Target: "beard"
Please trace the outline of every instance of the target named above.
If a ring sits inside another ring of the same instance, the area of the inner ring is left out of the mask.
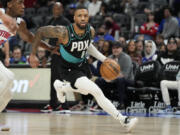
[[[76,23],[76,24],[79,29],[84,30],[86,28],[87,24],[84,26],[79,25],[81,24]]]

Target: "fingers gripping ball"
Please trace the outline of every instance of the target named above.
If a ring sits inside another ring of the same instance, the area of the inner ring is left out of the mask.
[[[105,61],[101,64],[100,71],[101,76],[106,80],[113,80],[117,78],[119,76],[120,72],[120,66],[119,65],[116,61],[109,59]]]

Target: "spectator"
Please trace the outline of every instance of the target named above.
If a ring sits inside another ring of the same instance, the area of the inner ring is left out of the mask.
[[[123,10],[125,14],[132,15],[133,15],[134,12],[137,8],[139,1],[140,0],[122,0],[121,5],[121,7],[125,10]]]
[[[45,67],[43,68],[47,67],[48,60],[46,56],[46,52],[44,48],[40,47],[38,47],[37,56],[37,57],[39,61],[40,66]]]
[[[89,16],[91,17],[94,16],[100,11],[100,7],[102,2],[97,0],[92,0],[93,1],[89,3],[91,4],[88,5]]]
[[[107,4],[103,2],[101,5],[100,10],[97,14],[98,15],[103,16],[104,19],[106,15],[107,17]]]
[[[121,75],[116,79],[110,82],[105,81],[103,78],[99,78],[95,81],[98,86],[102,89],[105,94],[106,95],[112,100],[118,100],[120,104],[119,103],[118,109],[124,109],[125,100],[126,96],[125,92],[127,85],[134,84],[128,80],[133,80],[134,78],[132,70],[132,62],[130,57],[125,53],[124,54],[122,46],[119,42],[115,41],[117,42],[113,42],[112,51],[112,55],[109,56],[109,58],[113,59],[118,62],[121,68]],[[110,90],[114,90],[113,91],[113,96],[110,96],[111,94]]]
[[[176,60],[180,60],[180,54],[177,48],[177,42],[175,38],[174,37],[170,37],[168,40],[167,47],[166,46],[166,51],[164,52],[159,53],[158,56],[158,61],[159,61],[161,65],[163,65],[169,62]]]
[[[142,63],[150,61],[158,59],[157,58],[156,51],[156,47],[155,43],[151,40],[146,40],[145,42],[144,53],[145,55],[142,59]]]
[[[26,61],[26,57],[22,56],[22,52],[20,47],[19,46],[15,46],[13,50],[13,53],[11,58],[10,59],[10,64],[26,64],[27,60]]]
[[[132,61],[139,65],[143,64],[142,63],[142,56],[138,54],[136,50],[138,50],[136,48],[135,41],[134,40],[130,40],[127,46],[127,54],[131,57]]]
[[[158,52],[159,51],[161,47],[162,44],[163,46],[164,42],[164,37],[160,34],[159,34],[156,36],[155,43],[157,47]]]
[[[106,30],[104,25],[102,25],[98,30],[97,34],[94,39],[94,42],[98,42],[100,39],[106,41],[114,41],[113,35],[112,37]]]
[[[163,42],[163,44],[161,44],[159,50],[158,49],[157,54],[160,53],[167,51],[166,50],[166,46]]]
[[[136,53],[141,56],[144,56],[144,51],[143,53],[144,47],[144,41],[140,40],[139,40],[135,42],[136,48]]]
[[[118,34],[120,32],[120,28],[117,23],[113,20],[112,16],[107,16],[105,19],[105,27],[107,32],[108,30],[108,33],[114,37],[115,37],[115,33],[117,32]]]
[[[125,37],[121,36],[120,36],[118,41],[122,44],[123,48],[124,53],[125,52],[127,48],[126,40]]]
[[[112,49],[111,42],[109,41],[104,41],[102,48],[102,51],[101,51],[103,55],[105,55],[107,57],[112,54]]]
[[[165,19],[162,20],[158,29],[158,32],[162,34],[165,39],[170,38],[168,37],[174,36],[178,37],[179,35],[179,27],[177,18],[176,18],[172,16],[172,12],[170,8],[166,7],[164,9],[164,15]]]
[[[141,26],[140,29],[140,33],[145,35],[145,40],[150,39],[155,39],[159,24],[158,26],[158,24],[154,22],[154,15],[152,12],[148,14],[148,21]]]
[[[70,4],[68,9],[65,15],[65,16],[72,24],[74,21],[74,13],[76,6],[75,4]]]

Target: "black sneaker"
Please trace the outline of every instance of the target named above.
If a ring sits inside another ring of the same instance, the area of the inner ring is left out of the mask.
[[[41,112],[46,113],[50,113],[54,110],[52,108],[48,103],[44,108],[40,110]]]
[[[72,112],[68,109],[63,108],[63,107],[64,106],[60,105],[55,108],[53,108],[53,113],[67,113]]]

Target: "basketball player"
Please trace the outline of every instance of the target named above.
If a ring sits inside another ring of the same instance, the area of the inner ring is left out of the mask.
[[[4,66],[0,60],[0,113],[11,99],[11,94],[9,90],[9,89],[11,86],[14,76],[14,75],[11,71],[4,67]],[[3,44],[5,47],[5,53],[8,53],[9,49],[7,49],[8,43],[9,42],[6,42],[9,37],[16,33],[17,28],[16,21],[8,15],[4,14],[2,10],[0,10],[0,49]],[[3,22],[3,26],[2,24]]]
[[[2,111],[10,100],[11,98],[11,94],[9,90],[10,87],[12,83],[14,76],[14,74],[6,68],[3,65],[1,61],[0,62],[0,112]],[[3,44],[2,45],[2,41],[4,43],[5,51],[5,52],[7,56],[9,51],[8,46],[8,42],[6,42],[7,38],[10,36],[16,33],[16,31],[18,27],[15,20],[9,16],[5,14],[4,14],[3,10],[0,9],[0,23],[1,30],[2,28],[7,31],[0,31],[1,32],[0,41],[0,49]],[[6,125],[0,124],[0,131],[7,131],[10,129]],[[3,34],[7,36],[2,37]],[[1,25],[2,24],[3,22],[3,25]],[[5,25],[6,27],[3,26]],[[5,38],[3,37],[7,37]],[[9,84],[9,88],[8,86]]]
[[[23,40],[28,42],[31,43],[32,43],[34,39],[34,35],[27,29],[25,21],[21,18],[19,17],[22,16],[24,13],[24,0],[1,0],[1,2],[3,6],[6,10],[3,9],[2,8],[0,13],[1,17],[5,15],[1,15],[3,11],[12,18],[9,19],[15,20],[15,22],[7,20],[7,16],[3,17],[2,19],[6,17],[6,21],[5,18],[3,23],[0,19],[0,47],[3,43],[7,44],[8,42],[5,41],[9,40],[7,39],[17,32]],[[2,97],[2,98],[0,97],[0,112],[1,112],[10,100],[11,98],[10,90],[9,90],[11,86],[13,78],[14,78],[14,74],[3,65],[1,61],[0,64],[0,94]],[[54,48],[50,46],[46,43],[42,41],[41,40],[40,45],[40,46],[50,51],[54,52]],[[19,27],[15,27],[11,24],[15,24],[16,25],[17,22],[18,26]]]
[[[59,71],[61,80],[57,80],[54,82],[54,86],[57,92],[58,98],[62,103],[65,102],[65,97],[64,92],[70,90],[68,91],[78,92],[85,95],[90,94],[94,96],[101,108],[102,108],[116,119],[119,120],[122,125],[126,128],[128,132],[132,130],[138,121],[137,118],[129,119],[129,117],[123,116],[114,106],[104,95],[101,90],[94,82],[89,79],[90,75],[90,70],[86,58],[86,53],[88,53],[96,58],[102,62],[108,60],[105,56],[100,53],[93,45],[91,41],[95,34],[94,30],[88,23],[89,18],[88,11],[85,7],[80,6],[76,8],[74,15],[74,24],[70,24],[70,25],[66,27],[62,26],[47,26],[39,28],[36,34],[35,39],[33,43],[33,48],[32,53],[30,56],[30,63],[32,67],[36,67],[38,64],[37,59],[35,55],[36,53],[37,47],[42,38],[46,37],[51,38],[58,38],[60,45],[60,56],[59,63],[61,63],[59,67]],[[63,80],[67,81],[69,83],[62,83]]]

